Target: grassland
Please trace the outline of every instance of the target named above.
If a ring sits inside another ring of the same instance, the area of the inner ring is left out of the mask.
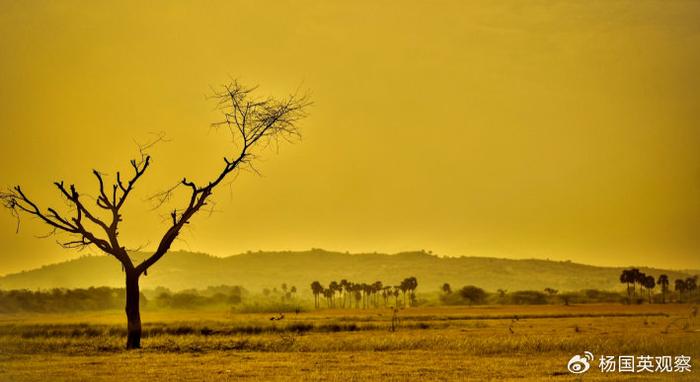
[[[698,318],[689,319],[690,305],[628,305],[443,307],[405,309],[398,313],[399,324],[396,331],[391,331],[392,310],[328,310],[288,315],[281,321],[270,321],[269,314],[236,314],[226,311],[147,311],[143,313],[144,327],[143,350],[129,352],[122,350],[124,339],[124,319],[121,312],[82,313],[78,315],[59,315],[25,314],[0,316],[0,381],[108,381],[117,379],[133,381],[176,380],[194,381],[249,380],[399,381],[408,380],[580,380],[565,369],[570,357],[588,350],[597,355],[691,355],[694,372],[687,374],[605,374],[598,371],[595,361],[584,380],[698,380],[700,338]]]

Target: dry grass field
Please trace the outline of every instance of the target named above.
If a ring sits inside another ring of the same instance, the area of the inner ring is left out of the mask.
[[[84,313],[71,315],[0,315],[0,381],[109,381],[118,379],[132,381],[242,381],[265,380],[380,381],[522,380],[587,381],[646,380],[698,380],[700,337],[698,318],[688,318],[692,306],[675,304],[630,306],[614,305],[544,306],[504,306],[413,308],[399,311],[397,331],[391,332],[392,310],[327,310],[287,315],[281,321],[270,321],[268,314],[234,314],[224,311],[144,311],[144,349],[136,351],[123,351],[124,319],[121,312]],[[688,355],[692,357],[692,373],[603,373],[597,368],[599,355]],[[585,377],[568,373],[566,365],[571,357],[587,350],[597,355]]]

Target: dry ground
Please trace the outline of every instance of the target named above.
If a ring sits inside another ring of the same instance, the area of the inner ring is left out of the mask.
[[[400,311],[399,330],[390,333],[391,311],[382,309],[368,311],[332,310],[287,315],[283,321],[269,321],[270,314],[232,314],[223,311],[185,312],[144,312],[144,349],[130,352],[122,351],[124,318],[120,312],[85,313],[78,315],[45,315],[33,314],[0,316],[0,381],[96,381],[127,380],[132,381],[321,380],[325,381],[484,380],[584,380],[588,381],[645,380],[700,380],[697,369],[689,374],[607,374],[597,370],[597,359],[583,379],[567,372],[566,365],[571,356],[588,350],[597,355],[691,355],[694,369],[699,368],[700,338],[698,318],[688,320],[690,305],[581,305],[575,306],[502,306],[443,308],[413,308]]]

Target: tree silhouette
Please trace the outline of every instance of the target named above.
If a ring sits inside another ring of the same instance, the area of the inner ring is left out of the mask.
[[[355,284],[353,289],[354,291],[354,295],[356,307],[356,309],[359,309],[361,300],[362,300],[362,286],[358,284]]]
[[[342,290],[338,282],[334,281],[331,281],[328,288],[330,292],[331,304],[332,307],[335,307],[335,298],[336,292],[338,292]]]
[[[452,292],[452,291],[451,287],[449,283],[444,283],[441,288],[442,292],[446,294],[451,294]]]
[[[559,290],[551,288],[548,287],[544,289],[544,292],[548,294],[549,296],[553,296],[557,294]]]
[[[0,194],[3,205],[9,209],[17,219],[23,214],[34,216],[52,228],[53,233],[66,233],[70,238],[60,244],[65,248],[81,248],[94,246],[119,261],[126,275],[127,349],[140,348],[141,326],[139,299],[139,278],[167,253],[185,225],[189,224],[192,218],[207,205],[211,196],[220,184],[238,169],[251,166],[260,148],[282,140],[289,140],[300,135],[296,123],[305,116],[305,110],[309,103],[306,97],[292,96],[285,99],[258,98],[253,95],[255,88],[245,87],[234,81],[214,93],[214,98],[223,115],[223,120],[212,125],[216,127],[225,127],[234,139],[235,147],[233,155],[224,158],[224,164],[216,176],[201,185],[184,178],[174,187],[158,195],[155,199],[163,203],[169,200],[179,185],[185,187],[190,197],[182,208],[173,210],[170,215],[170,225],[162,236],[154,253],[139,263],[133,260],[119,238],[119,225],[123,219],[122,210],[137,183],[149,168],[151,157],[145,153],[145,146],[141,151],[141,158],[131,161],[132,175],[125,177],[118,171],[111,187],[106,184],[103,174],[93,169],[94,175],[98,183],[98,194],[95,200],[97,208],[89,207],[87,197],[78,191],[75,185],[66,185],[62,180],[54,183],[58,191],[68,203],[73,217],[52,208],[41,208],[19,185]]]
[[[669,278],[666,274],[662,274],[658,276],[657,284],[661,286],[662,299],[662,303],[666,303],[666,295],[668,291],[669,282]]]
[[[687,288],[686,289],[686,284],[685,280],[681,279],[676,279],[675,282],[674,288],[677,293],[678,291],[679,297],[679,302],[683,302],[683,295]]]
[[[623,270],[620,276],[620,281],[621,283],[625,283],[627,286],[627,291],[628,299],[631,299],[631,290],[632,292],[630,285],[634,283],[634,277],[631,272],[630,270]]]
[[[653,289],[656,285],[654,277],[650,275],[646,275],[643,281],[643,286],[647,289],[648,295],[649,303],[652,303],[652,293]]]
[[[416,300],[415,293],[416,288],[417,290],[418,283],[416,277],[410,277],[405,280],[407,284],[407,288],[410,293],[409,294],[409,300],[412,306],[413,305],[414,305]]]
[[[369,284],[363,283],[362,282],[363,302],[363,308],[367,309],[369,306],[369,300],[371,292],[371,288],[372,288]]]
[[[409,289],[407,279],[405,279],[400,283],[399,288],[401,291],[403,299],[403,306],[406,306],[406,294]]]
[[[399,286],[386,286],[383,282],[378,280],[371,284],[366,283],[352,282],[344,278],[339,282],[331,281],[328,288],[325,288],[317,281],[312,282],[310,286],[314,296],[314,305],[316,309],[320,308],[319,296],[323,296],[326,300],[328,308],[345,307],[346,301],[349,308],[353,308],[353,300],[357,309],[361,308],[366,309],[371,307],[378,308],[380,305],[380,296],[383,300],[384,306],[387,306],[391,296],[395,297],[395,306],[398,306],[398,301],[399,291],[404,292],[404,302],[407,294],[413,304],[415,301],[415,293],[418,283],[416,277],[410,277],[403,280]],[[283,289],[287,285],[283,283]],[[295,293],[295,288],[291,290]]]
[[[373,303],[375,307],[375,308],[379,306],[378,300],[377,299],[379,295],[379,293],[383,288],[383,284],[381,281],[377,281],[372,284],[372,293],[374,297],[374,299]]]
[[[346,298],[348,294],[348,284],[349,284],[347,279],[341,279],[340,284],[339,282],[341,297],[341,308],[345,308],[346,302]]]
[[[697,286],[698,276],[696,275],[697,276],[690,277],[685,280],[686,288],[687,291],[692,294],[696,289],[697,291]]]
[[[345,288],[345,293],[347,296],[348,301],[347,302],[347,306],[352,309],[355,295],[355,286],[353,282],[347,281],[344,288]]]
[[[315,281],[311,283],[311,289],[314,296],[314,298],[315,308],[319,309],[319,295],[323,293],[324,287],[317,281]]]
[[[636,296],[636,284],[641,282],[642,277],[642,273],[636,268],[632,268],[629,270],[629,274],[630,280],[632,284],[632,292],[633,296]]]
[[[325,288],[322,292],[323,295],[326,299],[328,309],[329,308],[331,308],[333,303],[332,301],[334,291],[329,288]]]
[[[484,302],[487,296],[486,292],[482,289],[475,286],[466,286],[459,290],[459,293],[461,297],[469,302],[469,305],[476,304],[480,304]]]
[[[392,292],[391,291],[392,287],[390,286],[384,286],[382,289],[382,295],[383,299],[384,307],[387,307],[388,305],[388,299]]]
[[[398,308],[398,299],[400,288],[400,286],[394,286],[393,289],[393,294],[395,301],[395,308]]]

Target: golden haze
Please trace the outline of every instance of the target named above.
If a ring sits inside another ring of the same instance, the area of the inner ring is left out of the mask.
[[[303,125],[304,141],[270,151],[259,165],[263,177],[243,172],[230,189],[218,191],[215,214],[197,217],[177,247],[225,255],[252,249],[302,249],[317,247],[340,250],[393,252],[424,247],[440,254],[565,259],[600,265],[638,264],[682,268],[700,268],[700,149],[700,93],[700,2],[541,2],[527,7],[518,2],[377,2],[269,2],[152,2],[4,2],[0,3],[0,115],[1,186],[21,184],[30,195],[46,204],[63,205],[50,182],[62,179],[91,194],[96,190],[91,168],[110,173],[129,170],[128,160],[137,155],[135,141],[148,141],[152,132],[165,132],[171,141],[153,148],[154,162],[126,213],[122,237],[129,245],[153,247],[165,228],[166,211],[152,212],[144,198],[187,177],[205,180],[218,169],[230,142],[207,126],[218,117],[206,94],[231,76],[261,87],[261,93],[284,95],[298,88],[311,90],[315,103]],[[25,218],[17,236],[13,219],[6,213],[0,219],[0,273],[12,272],[76,256],[36,237],[47,229]]]

